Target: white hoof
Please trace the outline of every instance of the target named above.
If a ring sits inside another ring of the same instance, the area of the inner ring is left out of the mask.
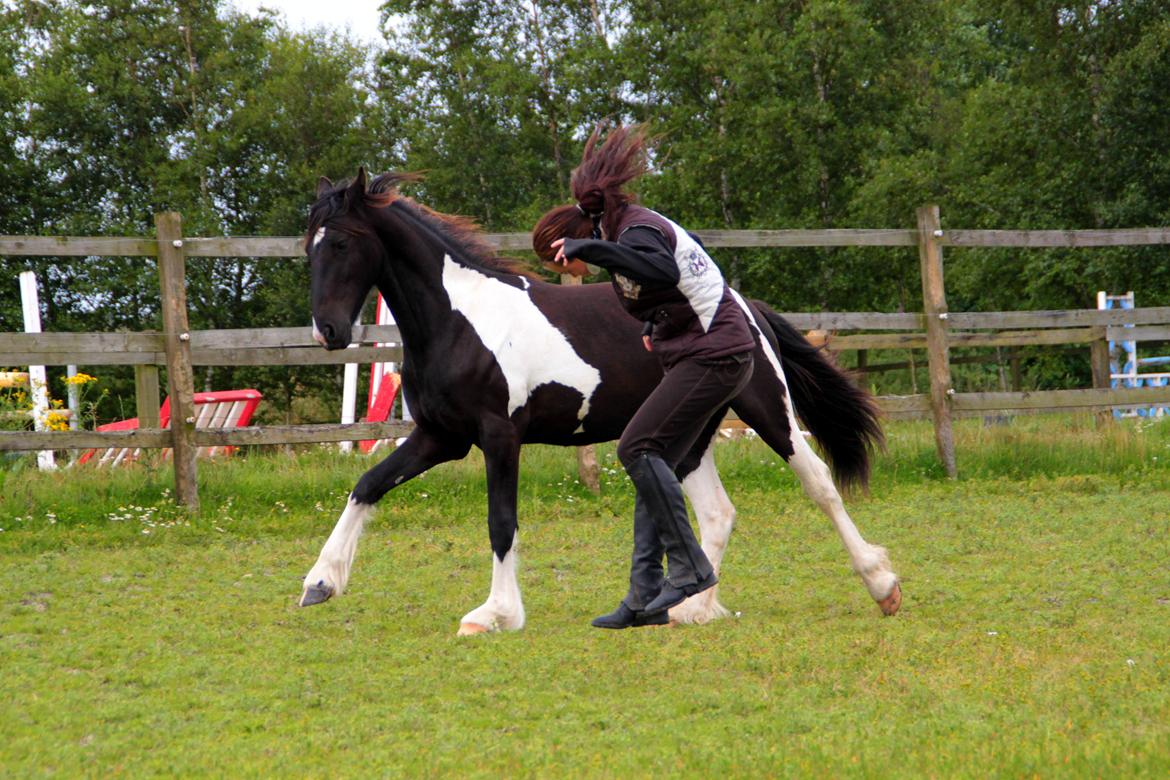
[[[517,614],[507,612],[498,608],[489,601],[480,607],[470,612],[461,619],[457,636],[463,636],[502,631],[519,630],[523,628],[525,619],[522,611]]]
[[[863,565],[858,567],[856,571],[862,579],[870,595],[875,601],[880,602],[888,598],[898,583],[898,576],[893,572],[886,549],[872,544],[870,550]]]
[[[490,633],[492,629],[486,626],[474,623],[462,622],[456,636],[468,636],[486,633]]]
[[[670,609],[668,614],[671,622],[681,624],[704,624],[717,619],[730,616],[730,612],[719,602],[717,594],[718,585],[686,599],[682,604]]]

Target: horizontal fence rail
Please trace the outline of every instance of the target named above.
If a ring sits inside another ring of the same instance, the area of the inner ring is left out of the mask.
[[[942,287],[942,248],[1065,248],[1170,245],[1170,227],[1105,230],[942,230],[936,206],[920,209],[918,229],[748,230],[695,230],[709,248],[878,247],[917,248],[921,260],[926,311],[899,313],[857,312],[790,313],[782,315],[802,331],[824,331],[829,350],[927,350],[931,393],[877,398],[883,413],[894,418],[934,418],[940,457],[954,475],[953,444],[948,451],[949,418],[993,414],[1170,404],[1170,387],[1110,388],[1107,343],[1111,340],[1170,340],[1170,306],[1138,309],[983,312],[948,312]],[[157,392],[157,366],[176,366],[186,372],[196,366],[323,365],[402,361],[400,335],[396,326],[357,326],[351,348],[327,352],[313,341],[310,327],[187,331],[184,316],[170,321],[184,323],[177,339],[158,332],[112,333],[0,333],[0,365],[131,365],[154,376],[138,383]],[[397,437],[410,431],[410,423],[389,422],[255,427],[224,430],[142,428],[134,431],[0,432],[0,451],[125,447],[182,449],[192,461],[181,469],[176,456],[176,483],[192,482],[194,447],[353,441]],[[159,237],[78,237],[0,236],[0,256],[83,258],[99,256],[154,258],[158,263],[164,291],[183,278],[185,258],[304,258],[304,237],[182,237],[178,215],[160,215]],[[1064,345],[1090,345],[1095,388],[1022,392],[957,392],[950,382],[949,364],[984,361],[980,356],[950,356],[950,349],[1037,346],[1072,348]],[[503,251],[529,251],[532,239],[528,233],[485,233],[487,243]],[[138,398],[140,416],[157,426],[157,400]],[[912,360],[858,367],[861,372],[914,367]],[[175,493],[195,496],[194,483]]]
[[[942,247],[1022,248],[1081,248],[1170,244],[1170,227],[1104,230],[946,230],[936,237]],[[710,248],[731,248],[855,247],[859,246],[914,247],[919,245],[919,232],[911,229],[846,229],[724,230],[710,229],[692,231]],[[158,256],[158,244],[155,238],[0,236],[0,255],[70,257],[101,256]],[[259,257],[282,258],[305,256],[304,237],[182,238],[182,247],[187,257],[215,258],[234,257]],[[485,240],[496,249],[510,251],[527,251],[532,249],[530,233],[484,233]]]
[[[327,351],[313,341],[311,327],[190,331],[191,363],[196,366],[289,365],[335,365],[384,361],[402,362],[402,351],[398,326],[357,326],[354,330],[355,344],[393,343],[389,346],[360,346],[344,350]],[[27,334],[0,333],[0,364],[61,366],[66,365],[165,365],[165,338],[162,333],[49,333]]]

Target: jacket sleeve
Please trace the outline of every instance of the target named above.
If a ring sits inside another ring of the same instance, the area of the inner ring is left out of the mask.
[[[635,226],[622,233],[617,242],[588,239],[566,239],[564,243],[564,255],[569,258],[579,258],[586,262],[620,274],[636,282],[652,287],[676,286],[680,280],[678,266],[666,238],[655,227]]]

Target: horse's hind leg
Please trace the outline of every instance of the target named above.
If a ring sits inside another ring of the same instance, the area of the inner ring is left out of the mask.
[[[735,522],[736,510],[724,489],[714,463],[714,437],[705,438],[706,446],[697,467],[682,479],[682,486],[696,514],[700,531],[702,548],[717,575],[720,571],[722,559]],[[678,623],[704,623],[727,616],[731,613],[718,601],[718,585],[689,598],[669,611],[670,619]],[[719,421],[724,416],[720,410]],[[688,467],[685,461],[682,468]]]
[[[388,491],[439,463],[462,457],[469,451],[471,445],[449,441],[432,435],[417,427],[402,445],[396,448],[388,457],[364,474],[351,494],[346,507],[321,552],[318,559],[304,580],[300,606],[308,606],[321,603],[343,592],[347,584],[358,541],[375,503]]]
[[[805,440],[792,419],[794,452],[789,462],[801,482],[806,494],[829,516],[849,554],[854,571],[861,577],[871,596],[887,614],[893,614],[901,603],[897,576],[893,571],[886,551],[883,547],[867,543],[846,511],[839,493],[831,477],[828,467]]]
[[[894,614],[900,606],[901,593],[896,575],[893,571],[885,549],[865,541],[847,512],[827,466],[811,447],[801,431],[787,393],[779,388],[763,389],[754,378],[752,384],[732,405],[740,417],[749,425],[779,454],[786,459],[802,484],[804,491],[832,521],[850,557],[853,569],[862,579],[871,596],[886,614]],[[786,414],[779,418],[775,413],[776,398],[782,394]],[[776,381],[768,378],[769,385]]]

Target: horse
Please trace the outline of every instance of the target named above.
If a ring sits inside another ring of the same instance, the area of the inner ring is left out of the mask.
[[[517,496],[520,447],[529,443],[577,446],[613,440],[664,374],[656,357],[641,346],[641,324],[625,312],[609,284],[561,285],[546,283],[518,261],[498,257],[471,221],[431,210],[398,191],[410,175],[389,173],[370,179],[363,168],[351,182],[320,180],[304,240],[311,276],[313,338],[329,351],[349,346],[353,327],[372,288],[378,288],[401,331],[402,391],[416,426],[404,442],[359,478],[333,530],[303,582],[301,606],[323,603],[346,589],[360,534],[375,504],[391,489],[439,464],[466,456],[473,445],[481,448],[486,466],[488,531],[493,558],[489,597],[460,620],[459,635],[522,629],[526,619],[517,578]],[[846,511],[833,477],[844,487],[867,485],[871,452],[883,442],[874,400],[768,305],[736,295],[757,340],[753,377],[729,407],[793,468],[808,496],[830,517],[864,586],[886,615],[893,615],[901,604],[901,589],[884,548],[866,543]],[[717,573],[737,514],[716,472],[712,445],[725,409],[716,414],[676,470],[697,517],[702,547]],[[712,588],[670,610],[674,623],[703,623],[728,614]],[[822,461],[800,430],[798,413],[827,456]]]

